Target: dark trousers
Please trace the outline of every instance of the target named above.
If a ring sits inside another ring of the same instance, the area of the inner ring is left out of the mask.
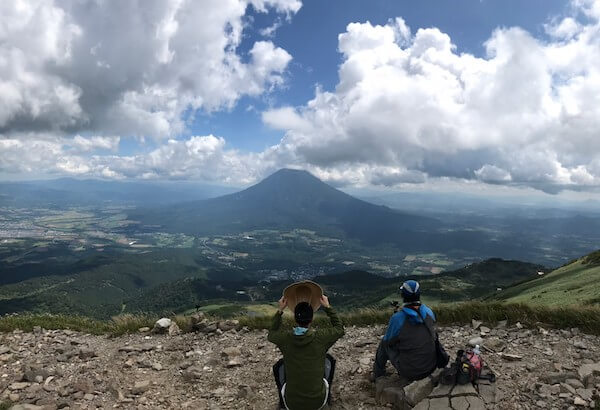
[[[385,375],[385,370],[388,359],[397,371],[400,378],[407,382],[407,383],[414,380],[419,380],[430,375],[435,369],[435,365],[431,370],[418,374],[413,374],[409,377],[408,375],[402,373],[400,370],[399,359],[400,361],[399,353],[382,340],[379,345],[376,354],[373,367],[373,374],[375,379]]]
[[[279,398],[279,402],[280,408],[283,408],[283,397],[281,396],[281,392],[282,388],[286,381],[284,363],[283,359],[280,359],[273,367],[273,372],[278,392]],[[331,388],[335,370],[336,360],[327,352],[325,360],[325,367],[324,378],[328,381],[329,385],[328,400],[328,404],[332,403],[331,402]]]
[[[382,340],[378,346],[373,367],[373,373],[375,378],[377,378],[385,375],[387,373],[385,371],[388,360],[390,361],[395,368],[397,368],[396,363],[397,356],[394,350],[389,348]]]

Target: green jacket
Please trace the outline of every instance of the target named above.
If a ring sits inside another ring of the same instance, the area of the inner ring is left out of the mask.
[[[294,335],[292,329],[284,330],[280,329],[282,321],[282,313],[276,313],[272,321],[272,325],[268,335],[268,340],[277,345],[283,355],[286,378],[285,400],[289,410],[312,410],[319,409],[325,400],[326,392],[323,381],[325,369],[325,359],[327,350],[340,338],[344,335],[343,325],[333,308],[323,308],[330,319],[332,327],[317,329],[310,328],[304,335]]]

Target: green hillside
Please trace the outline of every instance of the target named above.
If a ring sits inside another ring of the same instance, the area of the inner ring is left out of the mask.
[[[294,281],[290,280],[257,283],[248,279],[233,280],[226,282],[215,280],[213,274],[212,279],[200,278],[186,278],[164,283],[155,287],[146,289],[125,301],[125,312],[132,313],[184,312],[197,306],[207,310],[221,309],[221,313],[237,314],[246,311],[252,311],[258,305],[262,306],[272,303],[280,298],[284,288]],[[517,261],[508,261],[497,258],[493,258],[480,262],[471,264],[463,268],[436,275],[416,277],[420,282],[424,301],[429,304],[450,303],[464,301],[477,300],[501,287],[536,276],[538,271],[545,271],[543,266]],[[320,284],[338,308],[346,311],[366,307],[389,306],[389,302],[401,300],[397,290],[408,277],[385,278],[366,271],[354,270],[316,277],[312,279]]]
[[[585,305],[600,304],[600,250],[570,263],[543,276],[513,286],[495,295],[495,299],[508,302],[516,302],[539,305],[548,305],[552,306],[580,304]]]

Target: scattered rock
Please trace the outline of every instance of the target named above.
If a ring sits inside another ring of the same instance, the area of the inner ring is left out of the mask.
[[[181,334],[181,330],[177,324],[176,322],[172,322],[168,328],[168,332],[169,336],[173,336]]]
[[[499,355],[504,359],[508,361],[518,361],[522,360],[523,356],[514,354],[502,353]]]
[[[80,359],[85,360],[90,359],[97,356],[95,351],[93,349],[87,348],[84,347],[79,349],[78,355]]]
[[[17,391],[22,390],[30,386],[30,383],[26,382],[16,382],[9,385],[8,388],[11,391]]]
[[[41,406],[46,410],[61,408],[121,408],[125,409],[164,408],[212,409],[247,408],[273,408],[276,402],[271,367],[281,356],[277,348],[266,340],[266,331],[242,330],[236,322],[212,321],[200,314],[190,321],[197,333],[182,334],[166,338],[143,332],[111,338],[57,330],[42,330],[37,334],[23,332],[0,334],[0,401]],[[336,380],[333,385],[333,409],[382,409],[394,406],[403,410],[409,401],[417,401],[420,397],[417,387],[423,384],[431,392],[415,405],[415,409],[468,409],[539,409],[541,405],[548,409],[595,408],[600,390],[600,374],[597,361],[600,356],[600,337],[568,329],[527,329],[497,324],[488,330],[480,323],[475,332],[471,325],[440,327],[440,339],[451,356],[483,330],[482,356],[498,377],[496,384],[480,379],[478,387],[436,385],[440,371],[410,386],[396,375],[386,377],[392,384],[381,386],[379,379],[374,389],[366,382],[384,326],[348,327],[345,335],[329,351],[337,358]],[[544,353],[549,348],[554,354],[550,357]],[[379,405],[376,400],[388,403]]]
[[[471,346],[474,347],[477,345],[482,345],[483,343],[483,338],[478,336],[478,337],[471,338],[468,343],[470,347]]]
[[[169,329],[172,323],[173,323],[171,319],[167,318],[162,318],[158,320],[157,320],[152,330],[153,333],[163,334],[168,332]]]
[[[132,394],[137,395],[143,394],[145,392],[150,388],[151,382],[148,380],[142,380],[144,381],[140,381],[136,382],[131,390]]]

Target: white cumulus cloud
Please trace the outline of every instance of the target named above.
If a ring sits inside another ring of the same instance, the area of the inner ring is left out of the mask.
[[[205,0],[201,2],[181,0],[137,0],[121,2],[84,0],[20,0],[0,2],[0,134],[11,135],[42,131],[69,134],[88,132],[101,135],[172,137],[185,129],[182,116],[186,110],[211,111],[232,108],[243,95],[256,96],[283,82],[283,75],[292,56],[269,41],[256,42],[251,48],[249,58],[240,55],[238,48],[243,35],[245,14],[249,6],[263,12],[271,10],[286,16],[296,13],[302,5],[299,0]]]
[[[338,170],[350,168],[361,171],[346,180],[350,183],[361,182],[387,186],[407,182],[419,183],[434,178],[452,178],[500,184],[528,185],[550,191],[559,187],[600,186],[600,2],[588,0],[573,1],[574,16],[553,21],[545,27],[551,39],[539,39],[521,28],[497,28],[485,43],[486,54],[482,57],[458,52],[449,35],[436,28],[422,28],[412,32],[401,18],[392,19],[385,25],[352,22],[339,37],[339,50],[343,57],[337,86],[331,92],[317,87],[314,98],[302,106],[274,108],[262,114],[264,123],[286,133],[275,150],[284,158],[333,176],[331,180],[340,181]]]

